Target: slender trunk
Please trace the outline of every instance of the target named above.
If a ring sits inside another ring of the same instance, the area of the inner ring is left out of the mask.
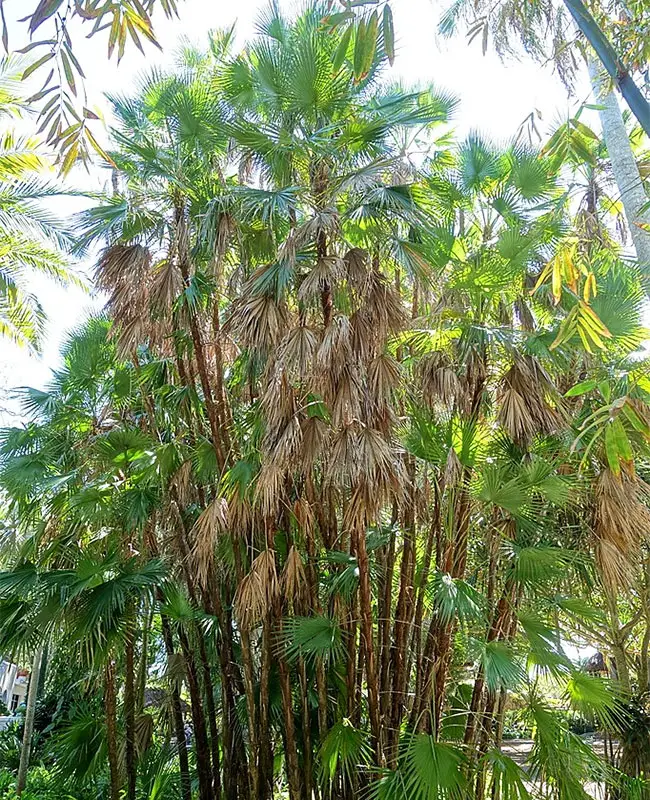
[[[128,629],[125,647],[125,671],[124,706],[126,735],[125,758],[127,782],[127,800],[135,800],[136,794],[136,779],[137,775],[135,745],[135,692],[134,623],[132,617],[128,623]]]
[[[250,748],[249,763],[251,790],[251,797],[255,800],[259,797],[260,785],[259,765],[260,757],[259,733],[257,721],[257,711],[255,693],[254,666],[249,634],[248,630],[242,629],[240,633],[244,687],[246,703],[249,741]],[[237,582],[241,583],[244,576],[244,570],[240,546],[242,541],[233,533],[232,538],[232,544]]]
[[[19,766],[16,789],[19,796],[25,788],[30,756],[35,714],[36,701],[38,693],[40,671],[43,654],[43,646],[39,645],[34,654],[32,665],[32,670],[29,681],[27,702],[22,745],[21,749]]]
[[[211,763],[205,717],[203,710],[203,702],[194,655],[188,637],[184,630],[179,628],[179,639],[185,663],[185,672],[189,691],[195,744],[196,763],[199,786],[199,800],[212,800],[212,786]]]
[[[110,779],[110,800],[119,800],[121,791],[121,785],[118,754],[117,711],[117,700],[115,682],[115,663],[109,654],[105,668],[105,688],[104,701],[106,716],[106,727],[107,745]]]
[[[192,795],[188,753],[182,709],[178,686],[174,683],[171,687],[171,696],[174,725],[179,761],[179,768],[182,800],[191,800]],[[167,616],[161,615],[161,625],[164,644],[168,659],[174,654],[173,636]]]
[[[400,585],[395,615],[394,633],[391,660],[393,679],[393,698],[390,731],[391,752],[396,751],[397,741],[405,706],[405,700],[408,678],[407,672],[408,662],[407,648],[409,640],[409,633],[414,612],[415,543],[415,527],[413,515],[413,497],[409,497],[409,506],[404,523],[404,540],[399,581]],[[413,490],[414,467],[409,470]]]
[[[270,678],[272,658],[271,648],[270,619],[268,615],[263,624],[262,641],[262,654],[260,671],[259,694],[260,698],[259,707],[260,760],[259,765],[259,800],[270,800],[273,792],[273,761],[272,738],[270,723]]]
[[[361,621],[361,630],[365,657],[368,700],[368,708],[373,744],[378,766],[383,766],[383,761],[379,713],[378,690],[374,651],[372,605],[372,598],[370,582],[370,570],[365,538],[365,531],[356,526],[353,532],[353,540],[359,573],[359,590]]]
[[[639,264],[646,275],[650,274],[650,231],[642,229],[639,225],[650,224],[650,208],[646,207],[648,200],[617,99],[613,91],[603,91],[597,64],[592,58],[589,62],[589,70],[594,96],[602,108],[599,112],[603,136],[631,236]]]
[[[210,736],[210,748],[212,759],[212,781],[215,800],[219,800],[221,796],[220,751],[219,738],[214,697],[214,687],[211,674],[210,666],[202,631],[197,628],[197,637],[199,644],[199,652],[201,661],[204,693],[206,701],[206,708],[208,720],[208,728]]]
[[[281,657],[278,663],[284,722],[284,736],[286,769],[289,788],[289,800],[300,800],[301,796],[300,775],[297,752],[291,685],[288,666],[285,659]]]

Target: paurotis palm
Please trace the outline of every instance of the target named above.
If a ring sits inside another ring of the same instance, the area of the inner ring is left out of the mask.
[[[620,263],[613,240],[572,228],[571,210],[555,160],[517,146],[499,149],[474,134],[458,146],[440,133],[454,104],[430,90],[411,92],[379,81],[385,57],[380,48],[362,80],[355,80],[354,42],[321,22],[325,10],[314,6],[294,22],[269,13],[254,44],[231,56],[225,34],[175,76],[152,75],[134,100],[115,99],[118,192],[82,219],[82,240],[104,242],[97,278],[108,294],[112,328],[97,320],[71,341],[51,392],[28,394],[33,423],[4,434],[2,483],[30,534],[22,557],[35,563],[37,580],[67,587],[54,619],[57,632],[90,618],[76,631],[87,649],[103,639],[90,670],[105,682],[110,792],[136,796],[134,730],[152,660],[163,660],[183,797],[212,798],[351,798],[530,797],[529,778],[556,798],[577,797],[597,760],[542,696],[540,686],[552,686],[563,703],[616,729],[622,699],[609,683],[577,672],[561,648],[565,629],[598,630],[605,641],[613,627],[589,614],[588,594],[613,593],[599,548],[616,547],[622,563],[634,564],[642,548],[632,532],[623,541],[601,523],[626,509],[643,528],[642,485],[629,463],[647,447],[642,360],[630,364],[639,341],[639,277]],[[501,749],[506,709],[516,695],[535,734],[528,778]],[[21,602],[20,564],[1,579],[9,602]],[[592,479],[623,488],[592,498]],[[183,717],[192,718],[192,748],[188,755]],[[81,571],[91,583],[70,592]],[[118,768],[122,745],[126,776]]]

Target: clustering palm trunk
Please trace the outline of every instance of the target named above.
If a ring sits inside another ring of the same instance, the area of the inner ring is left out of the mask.
[[[619,397],[603,380],[580,386],[585,370],[602,354],[603,374],[637,341],[627,328],[621,336],[593,299],[597,281],[634,323],[635,296],[626,304],[614,249],[600,272],[594,244],[571,232],[557,168],[536,153],[497,149],[475,137],[416,168],[407,156],[447,118],[448,103],[428,92],[383,94],[376,79],[384,54],[377,50],[364,78],[353,67],[358,42],[340,59],[341,33],[326,30],[320,9],[310,9],[295,26],[278,19],[253,54],[207,62],[168,82],[155,80],[142,99],[115,112],[124,119],[115,160],[124,167],[126,215],[116,224],[109,205],[108,243],[98,265],[98,286],[107,293],[112,335],[103,334],[96,385],[63,377],[51,435],[59,461],[48,467],[46,484],[68,458],[63,507],[73,520],[78,563],[46,561],[43,588],[76,578],[54,617],[63,631],[83,629],[102,656],[86,667],[103,675],[110,798],[137,797],[137,775],[159,733],[142,743],[136,735],[148,714],[174,739],[182,800],[250,800],[376,797],[523,797],[524,774],[500,749],[508,700],[516,692],[536,733],[532,777],[560,799],[562,780],[581,782],[590,764],[566,726],[544,702],[524,668],[527,657],[567,686],[580,677],[561,651],[559,625],[572,619],[561,598],[579,586],[608,594],[610,639],[619,610],[603,554],[616,556],[621,577],[641,552],[633,529],[645,526],[642,480],[633,474],[632,448],[650,439],[644,395]],[[169,714],[141,708],[148,665],[164,653]],[[87,579],[86,551],[103,564],[95,584]],[[599,712],[609,713],[619,700],[607,690]],[[95,497],[101,512],[91,522],[82,512]],[[565,522],[579,503],[586,521]],[[72,348],[69,363],[86,351]]]

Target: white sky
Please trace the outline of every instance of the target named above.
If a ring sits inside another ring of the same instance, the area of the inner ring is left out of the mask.
[[[577,97],[569,100],[564,88],[550,67],[543,68],[526,58],[505,65],[490,51],[483,57],[479,39],[470,44],[461,36],[449,41],[439,41],[436,35],[437,20],[446,3],[442,0],[393,0],[397,46],[397,57],[390,76],[409,84],[434,84],[461,99],[454,126],[460,137],[474,128],[499,141],[513,137],[522,121],[535,109],[542,114],[537,124],[542,133],[588,98],[588,83],[578,83]],[[161,14],[154,17],[156,32],[163,49],[162,53],[149,45],[144,58],[134,47],[129,47],[120,65],[106,60],[106,30],[89,41],[82,35],[75,38],[75,48],[87,76],[86,87],[91,100],[102,105],[102,93],[106,91],[127,93],[134,88],[134,77],[151,66],[171,64],[176,44],[184,37],[199,44],[206,41],[207,31],[237,23],[238,44],[252,36],[257,13],[267,4],[266,0],[179,0],[180,20],[168,21]],[[65,332],[83,319],[95,301],[78,290],[62,288],[40,280],[35,286],[49,319],[43,354],[37,358],[0,340],[0,389],[23,385],[41,386],[47,382],[52,367],[56,366],[58,349]],[[18,48],[25,43],[25,26],[10,21],[25,14],[24,0],[8,0],[4,9],[10,23],[10,44]],[[72,184],[101,188],[106,174],[98,170],[87,176],[80,170],[74,170],[68,181]],[[62,213],[72,213],[76,204],[62,199],[58,207]],[[296,8],[295,3],[281,0],[281,6],[287,9]]]

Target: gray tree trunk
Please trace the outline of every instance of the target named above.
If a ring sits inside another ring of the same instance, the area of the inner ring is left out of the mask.
[[[39,645],[34,654],[32,666],[32,670],[29,681],[24,729],[16,789],[19,796],[25,788],[30,755],[34,723],[36,701],[38,693],[40,672],[43,653],[43,647]]]
[[[639,223],[650,224],[650,209],[643,207],[649,203],[625,126],[619,104],[614,92],[603,89],[597,63],[593,60],[589,60],[589,72],[595,100],[603,108],[599,112],[603,136],[617,186],[639,265],[645,275],[650,275],[650,232],[639,227]]]

